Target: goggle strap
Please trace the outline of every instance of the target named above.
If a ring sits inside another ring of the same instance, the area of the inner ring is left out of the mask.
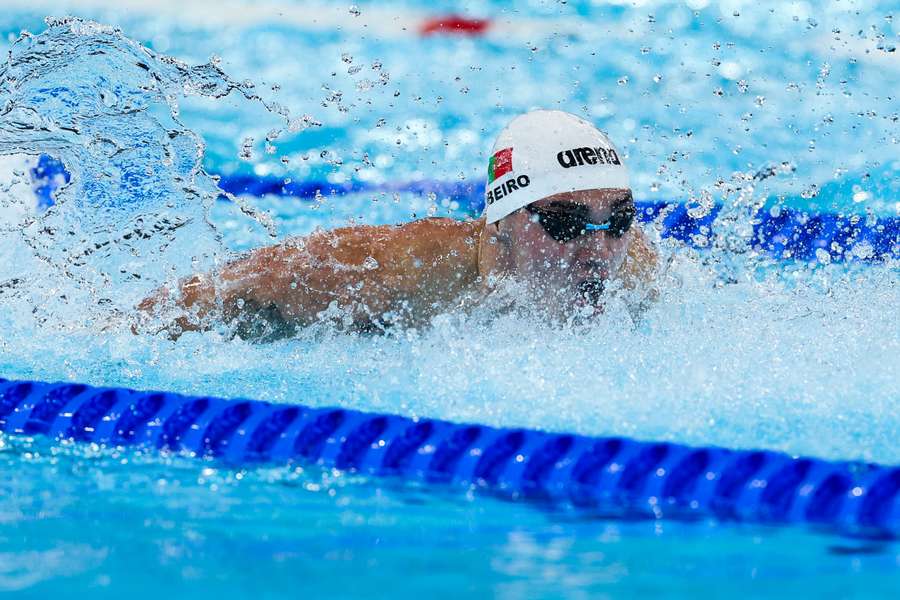
[[[604,231],[609,230],[611,226],[609,221],[600,224],[592,223],[585,223],[584,229],[588,231]]]

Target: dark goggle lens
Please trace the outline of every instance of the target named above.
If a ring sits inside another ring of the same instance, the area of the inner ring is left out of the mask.
[[[590,214],[590,209],[583,205],[571,205],[561,209],[556,207],[553,202],[549,207],[527,207],[528,212],[537,217],[538,222],[547,233],[558,242],[566,243],[590,231],[602,230],[615,237],[620,237],[631,228],[635,214],[635,206],[631,203],[617,208],[611,215],[609,220],[602,224],[593,223]]]
[[[617,208],[612,214],[608,222],[609,226],[608,232],[615,237],[620,237],[626,233],[631,227],[636,215],[636,210],[633,203]]]

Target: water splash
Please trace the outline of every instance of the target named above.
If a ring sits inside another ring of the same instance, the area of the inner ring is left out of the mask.
[[[37,36],[24,32],[12,46],[7,62],[0,70],[0,154],[51,155],[62,161],[72,178],[56,192],[54,206],[41,215],[30,214],[7,230],[5,245],[23,242],[48,271],[43,274],[69,293],[88,292],[90,302],[127,307],[163,279],[212,265],[225,254],[219,234],[208,218],[210,207],[221,192],[202,166],[205,142],[179,119],[179,100],[188,97],[222,98],[236,92],[248,100],[259,101],[288,127],[290,115],[284,107],[265,103],[253,93],[252,83],[235,83],[221,70],[215,60],[195,67],[156,53],[123,35],[120,30],[83,19],[47,19],[48,28]],[[22,261],[6,263],[0,280],[24,279]],[[243,210],[260,220],[248,205]],[[17,241],[10,229],[22,236]],[[20,248],[17,256],[28,254]]]

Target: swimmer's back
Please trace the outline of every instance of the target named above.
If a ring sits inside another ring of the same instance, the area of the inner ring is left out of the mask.
[[[358,289],[344,296],[343,305],[362,302],[371,311],[380,313],[404,308],[431,313],[431,305],[446,305],[472,286],[477,276],[477,250],[479,223],[440,218],[428,218],[400,225],[348,227],[314,234],[303,241],[314,268],[306,277],[318,278],[316,271],[325,271],[326,278],[347,279],[347,285]]]

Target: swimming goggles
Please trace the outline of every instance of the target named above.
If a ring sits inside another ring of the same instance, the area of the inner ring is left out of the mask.
[[[584,205],[565,201],[555,201],[543,206],[536,206],[530,205],[525,208],[529,213],[536,217],[538,222],[549,236],[558,242],[565,243],[591,232],[604,231],[616,238],[620,237],[630,229],[636,213],[634,203],[630,199],[614,207],[609,219],[601,223],[592,222],[590,208]]]

